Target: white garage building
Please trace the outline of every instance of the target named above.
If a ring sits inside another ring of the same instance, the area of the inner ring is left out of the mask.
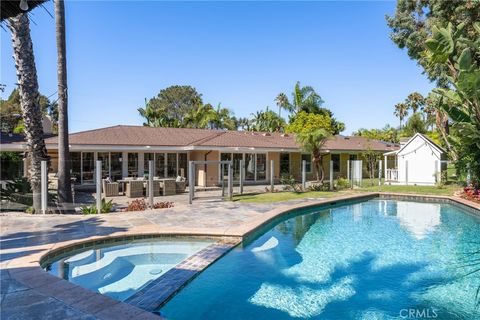
[[[446,169],[446,153],[443,149],[428,138],[421,134],[417,133],[405,143],[401,145],[399,150],[389,152],[384,154],[385,160],[385,183],[389,184],[408,185],[435,185],[441,178],[441,172]],[[387,161],[388,159],[394,157],[394,161]],[[388,165],[393,165],[393,168],[389,168]]]

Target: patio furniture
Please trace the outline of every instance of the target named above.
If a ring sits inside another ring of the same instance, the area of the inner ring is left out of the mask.
[[[126,195],[128,198],[132,198],[143,197],[144,183],[144,181],[140,180],[132,180],[127,182],[126,185]]]
[[[154,179],[153,184],[153,196],[156,197],[160,196],[161,186],[161,185],[160,181],[155,181]],[[146,181],[146,196],[149,196],[149,183],[150,182]]]
[[[107,179],[102,179],[102,186],[103,192],[105,197],[109,197],[118,196],[119,194],[119,184],[120,183],[107,181]]]
[[[186,181],[177,181],[175,182],[176,186],[176,192],[177,194],[185,192],[186,186]]]
[[[176,193],[176,183],[175,179],[160,179],[161,186],[163,191],[163,195],[165,196],[170,195],[175,195]]]

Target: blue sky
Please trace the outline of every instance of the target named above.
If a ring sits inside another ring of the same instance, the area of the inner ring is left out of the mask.
[[[246,116],[268,106],[277,110],[274,99],[279,92],[290,94],[296,81],[315,88],[338,119],[346,123],[347,134],[361,127],[382,127],[386,124],[398,125],[398,121],[393,115],[393,106],[415,90],[426,95],[433,86],[421,72],[420,67],[391,42],[384,14],[393,14],[396,2],[205,2],[115,1],[67,1],[66,8],[70,130],[74,132],[117,124],[143,124],[136,108],[143,106],[145,97],[153,97],[163,88],[174,84],[195,86],[205,101],[231,108],[237,116]],[[42,7],[33,10],[32,34],[41,94],[49,96],[57,91],[54,21]],[[4,99],[15,86],[16,78],[9,32],[1,31],[1,83],[7,84]],[[49,2],[46,6],[53,15],[53,3]]]

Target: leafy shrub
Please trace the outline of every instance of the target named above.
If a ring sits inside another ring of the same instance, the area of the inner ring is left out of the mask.
[[[337,190],[341,190],[349,188],[350,185],[349,180],[345,179],[346,178],[339,177],[337,180],[336,184],[336,188]]]
[[[143,211],[147,209],[147,205],[144,199],[137,199],[130,202],[129,201],[126,211]]]
[[[284,190],[290,190],[295,192],[299,192],[302,190],[301,185],[296,182],[295,178],[291,175],[290,176],[282,175],[280,179],[280,183],[284,185]]]
[[[170,208],[174,207],[174,203],[169,201],[162,201],[154,204],[153,208],[155,209]]]
[[[111,200],[107,202],[106,201],[105,199],[102,199],[101,213],[108,213],[112,211],[113,205],[112,200]],[[97,214],[97,210],[96,205],[91,205],[89,206],[80,207],[83,214]]]
[[[311,183],[308,188],[309,191],[313,191],[317,192],[322,191],[329,191],[330,189],[329,185],[330,186],[329,182],[324,182],[323,184],[319,183]]]
[[[7,182],[5,188],[0,191],[0,199],[3,201],[9,201],[7,202],[22,204],[28,206],[33,206],[33,194],[29,180],[25,177],[20,177],[22,178],[17,178],[11,181]],[[48,197],[49,203],[56,203],[57,199],[56,190],[49,190]]]

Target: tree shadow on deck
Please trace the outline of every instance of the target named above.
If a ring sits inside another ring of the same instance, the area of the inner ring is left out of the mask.
[[[0,247],[2,251],[7,250],[12,251],[7,253],[2,252],[1,261],[28,255],[33,252],[27,248],[31,247],[71,240],[77,240],[93,236],[103,236],[112,234],[118,232],[126,231],[128,229],[123,227],[102,226],[103,220],[99,215],[94,217],[64,224],[59,224],[52,227],[48,230],[42,231],[17,232],[0,236]],[[27,251],[22,250],[17,252],[10,249],[27,249]]]

